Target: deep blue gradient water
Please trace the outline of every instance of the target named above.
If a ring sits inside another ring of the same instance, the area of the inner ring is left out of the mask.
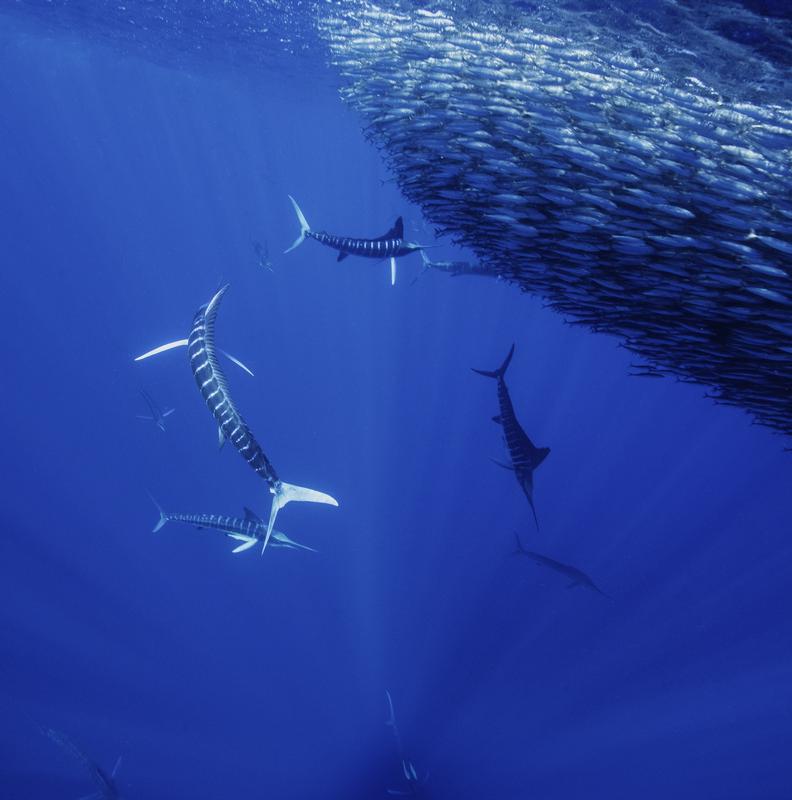
[[[403,213],[409,238],[431,242],[418,210],[406,206],[327,76],[268,70],[259,75],[173,70],[88,42],[43,36],[0,16],[0,116],[2,357],[3,493],[0,551],[0,798],[76,798],[93,790],[84,770],[37,730],[41,725],[66,732],[108,771],[122,753],[119,783],[126,798],[374,798],[401,784],[399,758],[386,721],[385,689],[392,694],[404,744],[433,798],[789,798],[792,794],[790,459],[783,442],[736,410],[712,406],[701,387],[628,376],[633,357],[613,340],[575,328],[502,282],[429,273],[421,277],[418,255],[401,261],[397,286],[389,286],[387,265],[351,258],[341,263],[314,241],[281,256],[298,231],[286,194],[297,196],[312,225],[341,233],[378,235]],[[240,514],[244,505],[268,513],[267,487],[229,446],[218,453],[214,424],[194,385],[183,349],[136,365],[132,356],[188,333],[193,313],[226,280],[231,286],[217,320],[217,343],[253,367],[255,379],[226,365],[231,392],[284,479],[333,493],[340,508],[292,504],[280,512],[279,528],[319,553],[268,550],[232,555],[229,539],[174,522],[151,534],[157,515],[147,491],[172,511]],[[535,442],[553,451],[535,475],[539,532],[515,480],[489,460],[506,455],[496,425],[496,387],[469,368],[495,369],[513,341],[517,349],[507,378],[518,417]],[[586,570],[612,602],[512,554],[515,530],[529,547]],[[164,433],[142,420],[141,387],[174,412]],[[259,266],[251,240],[268,242],[274,271]],[[466,257],[445,244],[432,257]]]

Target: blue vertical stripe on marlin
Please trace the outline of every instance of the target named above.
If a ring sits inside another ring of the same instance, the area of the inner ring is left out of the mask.
[[[329,495],[314,490],[285,483],[281,480],[236,407],[228,389],[225,376],[218,363],[214,340],[215,321],[219,305],[229,286],[225,285],[213,297],[208,304],[198,309],[187,344],[191,368],[198,387],[206,403],[216,420],[223,438],[231,442],[254,471],[266,481],[273,496],[270,516],[261,552],[267,547],[278,511],[289,502],[296,501],[321,503],[337,506],[337,501]]]
[[[502,426],[512,465],[507,467],[513,471],[529,502],[538,529],[538,523],[533,498],[533,472],[540,465],[550,452],[550,448],[536,448],[517,420],[504,377],[514,353],[514,343],[503,363],[496,371],[472,370],[478,374],[496,379],[500,414],[492,420]]]
[[[246,551],[265,538],[268,525],[248,508],[244,508],[245,514],[244,518],[223,515],[209,514],[177,513],[167,512],[151,497],[159,512],[159,518],[152,532],[157,532],[168,522],[175,521],[192,525],[197,528],[217,530],[230,538],[243,542],[231,552],[238,553]],[[314,548],[296,542],[280,531],[273,529],[269,546],[308,550],[316,553]]]
[[[313,231],[294,198],[289,195],[300,225],[300,235],[284,253],[292,251],[307,238],[311,238],[333,249],[338,251],[337,261],[341,261],[350,255],[376,259],[391,259],[391,283],[394,284],[396,271],[395,259],[423,249],[427,246],[404,241],[404,229],[402,216],[398,217],[393,227],[382,236],[375,238],[342,237],[322,231]]]

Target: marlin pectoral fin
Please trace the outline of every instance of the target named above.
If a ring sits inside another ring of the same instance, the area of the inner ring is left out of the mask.
[[[497,465],[505,469],[513,472],[514,470],[513,466],[499,460],[492,458],[490,460]]]
[[[112,770],[111,774],[111,778],[115,778],[118,771],[122,762],[122,757],[123,756],[119,755]]]
[[[246,537],[246,541],[242,544],[232,550],[234,554],[243,552],[251,548],[256,544],[258,540],[254,537]]]
[[[154,417],[147,415],[142,415],[138,414],[137,416],[136,414],[136,418],[143,420],[152,421],[154,420]]]
[[[497,424],[502,424],[502,417],[499,415],[497,415],[492,417],[492,421]]]
[[[248,374],[252,377],[255,377],[253,372],[243,363],[239,360],[224,350],[220,350],[221,353],[233,363],[239,367]]]
[[[175,409],[167,409],[162,415],[163,417],[167,417],[174,413]]]
[[[349,254],[343,251],[340,251],[337,257],[337,262],[341,262],[343,260],[348,257]]]
[[[165,344],[155,348],[139,356],[134,358],[135,362],[141,361],[148,358],[169,350],[181,347],[186,347],[188,344],[188,339],[183,339]]]
[[[395,285],[396,279],[396,263],[395,259],[392,255],[390,259],[391,273],[391,286]]]

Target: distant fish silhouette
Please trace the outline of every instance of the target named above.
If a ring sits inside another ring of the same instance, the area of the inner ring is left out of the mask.
[[[420,793],[420,787],[427,782],[429,776],[428,772],[420,779],[414,765],[405,755],[402,740],[397,725],[392,700],[390,694],[386,689],[386,697],[388,705],[388,717],[385,724],[392,729],[401,762],[402,771],[405,782],[405,788],[387,790],[389,795],[395,796],[418,797]]]
[[[435,261],[430,259],[426,254],[425,249],[420,251],[424,267],[421,272],[412,280],[410,285],[415,284],[422,275],[430,269],[441,271],[446,273],[453,277],[461,276],[465,275],[474,276],[492,277],[493,273],[483,267],[479,264],[465,261]]]
[[[258,266],[271,272],[273,272],[273,266],[270,258],[268,244],[265,239],[263,244],[255,239],[251,239],[252,246],[257,259]]]
[[[338,251],[337,261],[341,261],[350,255],[378,259],[390,258],[391,270],[391,285],[395,284],[396,276],[396,258],[424,249],[423,245],[404,241],[404,229],[402,216],[398,217],[393,227],[381,236],[373,239],[343,237],[321,231],[317,232],[312,230],[294,198],[289,195],[300,225],[300,234],[291,246],[283,252],[288,253],[296,248],[307,238],[311,238],[333,249]]]
[[[93,793],[85,796],[79,800],[121,800],[121,795],[114,782],[121,762],[121,757],[118,758],[109,776],[92,760],[84,754],[70,738],[63,733],[50,728],[42,728],[42,732],[70,756],[80,763],[87,771],[99,790]]]
[[[598,588],[587,574],[573,566],[567,565],[551,558],[523,548],[519,535],[515,531],[515,536],[517,543],[517,549],[514,553],[525,555],[537,564],[548,568],[565,576],[571,579],[571,581],[566,588],[573,588],[580,586],[587,588],[605,597],[611,601],[613,598]]]
[[[496,371],[472,370],[478,374],[496,379],[500,412],[498,416],[493,417],[493,421],[502,426],[512,465],[497,462],[500,466],[513,471],[529,502],[538,529],[538,522],[533,499],[533,472],[544,460],[550,452],[550,448],[537,448],[524,431],[517,420],[504,377],[514,353],[514,343],[503,363]]]
[[[141,389],[140,394],[146,402],[149,408],[150,415],[137,415],[137,419],[152,421],[160,430],[164,432],[166,428],[165,422],[165,418],[172,414],[175,409],[168,409],[163,412],[150,395],[145,390]]]

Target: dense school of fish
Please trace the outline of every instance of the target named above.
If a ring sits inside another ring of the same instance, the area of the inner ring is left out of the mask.
[[[710,386],[714,400],[747,408],[759,422],[792,435],[792,191],[792,108],[725,100],[696,77],[672,78],[624,53],[580,45],[526,26],[501,27],[430,10],[395,11],[370,3],[341,4],[343,11],[319,21],[320,29],[345,80],[341,96],[365,118],[367,136],[383,150],[405,196],[418,205],[437,231],[472,249],[488,272],[515,282],[576,323],[619,336],[648,363],[640,374],[664,375]]]

